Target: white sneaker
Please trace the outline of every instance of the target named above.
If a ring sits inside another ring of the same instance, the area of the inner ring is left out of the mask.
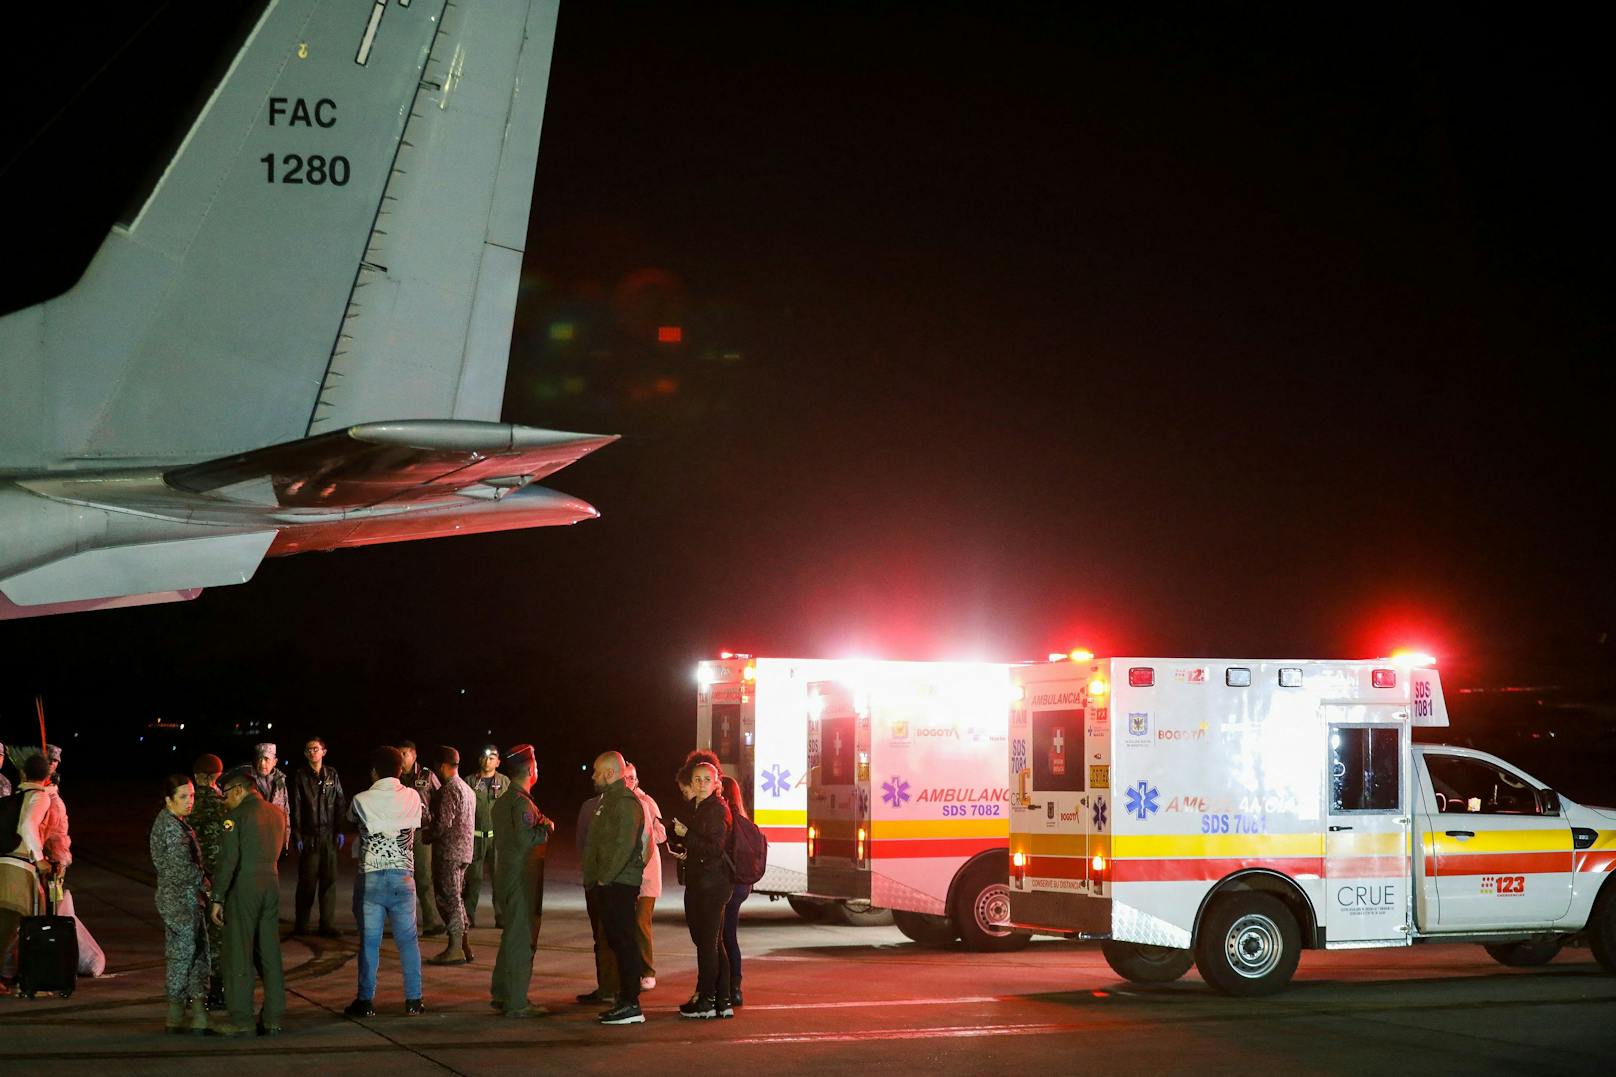
[[[654,989],[657,984],[655,977],[651,976],[640,977],[640,990],[645,991]]]

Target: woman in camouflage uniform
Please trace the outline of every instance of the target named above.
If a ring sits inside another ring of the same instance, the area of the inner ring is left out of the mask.
[[[186,820],[195,803],[195,789],[190,777],[172,774],[164,781],[165,803],[154,821],[149,840],[151,859],[157,876],[156,905],[165,927],[166,989],[168,1008],[165,1026],[169,1032],[206,1033],[208,1024],[205,1002],[209,976],[209,945],[205,926],[208,886],[197,837]],[[189,1000],[190,1020],[187,1028],[184,1011]]]

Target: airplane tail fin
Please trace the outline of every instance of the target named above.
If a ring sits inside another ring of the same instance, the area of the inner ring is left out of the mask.
[[[7,356],[6,391],[0,395],[0,467],[47,471],[211,459],[394,416],[495,420],[498,416],[557,12],[557,0],[464,4],[435,0],[277,0],[267,5],[138,213],[113,229],[78,284],[64,295],[0,319],[0,354]]]

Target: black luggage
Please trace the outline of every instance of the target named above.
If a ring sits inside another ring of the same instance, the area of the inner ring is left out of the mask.
[[[54,904],[47,906],[47,914],[21,918],[18,941],[17,992],[24,997],[32,997],[39,993],[52,993],[65,997],[70,996],[75,988],[78,964],[78,945],[74,917],[54,915]]]

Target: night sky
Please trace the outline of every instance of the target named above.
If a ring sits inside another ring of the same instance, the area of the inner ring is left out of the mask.
[[[1609,683],[1615,581],[1610,497],[1609,26],[1548,14],[1227,8],[1123,14],[807,5],[762,13],[569,3],[558,31],[504,419],[624,438],[547,483],[595,503],[603,518],[583,525],[271,560],[248,586],[211,590],[192,604],[1,623],[0,739],[26,731],[38,691],[62,726],[121,745],[156,715],[214,726],[247,717],[359,747],[394,731],[423,743],[534,740],[544,774],[568,774],[600,747],[621,746],[648,772],[671,771],[693,739],[693,662],[722,648],[777,654],[1023,659],[1078,645],[1126,655],[1363,657],[1417,644],[1470,684]],[[680,326],[680,343],[658,343],[659,326]]]

